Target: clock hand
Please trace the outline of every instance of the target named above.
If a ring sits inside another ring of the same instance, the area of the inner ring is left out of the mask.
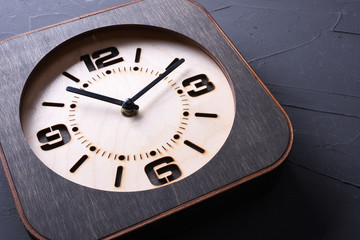
[[[124,104],[124,101],[117,99],[109,97],[95,93],[72,87],[69,86],[65,88],[67,91],[85,96],[92,98],[110,103],[121,106]],[[138,106],[134,104],[134,109],[138,110]]]
[[[122,108],[126,111],[138,110],[138,107],[134,102],[158,83],[173,71],[182,64],[185,60],[182,58],[170,66],[166,71],[161,74],[149,84],[141,90],[131,98],[126,99],[123,105],[122,104]]]
[[[172,65],[164,72],[161,74],[154,80],[131,98],[126,100],[125,102],[121,100],[109,97],[95,93],[80,89],[68,86],[66,89],[67,91],[71,92],[92,98],[110,103],[117,105],[122,106],[122,111],[125,116],[132,116],[136,114],[136,112],[139,108],[139,106],[134,103],[134,102],[154,86],[168,75],[185,61],[184,59],[180,59]]]

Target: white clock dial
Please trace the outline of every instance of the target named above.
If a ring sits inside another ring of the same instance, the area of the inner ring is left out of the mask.
[[[124,28],[115,27],[94,31],[72,38],[49,53],[37,66],[28,79],[21,100],[21,121],[24,135],[32,150],[45,165],[63,177],[75,183],[92,188],[109,191],[136,191],[152,189],[179,181],[196,172],[212,159],[224,144],[231,130],[235,113],[235,101],[231,82],[219,63],[204,49],[189,39],[164,30],[136,26]],[[144,90],[140,97],[133,97],[159,76],[161,80],[152,87]],[[127,99],[137,100],[127,109],[123,106]]]

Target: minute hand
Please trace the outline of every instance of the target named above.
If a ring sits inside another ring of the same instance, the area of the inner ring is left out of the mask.
[[[185,60],[182,58],[169,67],[166,71],[161,74],[154,80],[144,88],[136,94],[130,99],[132,103],[134,102],[149,90],[154,86],[168,75],[174,70],[182,64]]]

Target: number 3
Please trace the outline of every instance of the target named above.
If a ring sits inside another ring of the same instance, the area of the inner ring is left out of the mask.
[[[205,74],[202,74],[186,79],[182,82],[183,87],[186,88],[194,88],[191,90],[186,92],[192,97],[197,97],[212,91],[216,88],[215,87],[212,82],[210,82],[208,78]]]

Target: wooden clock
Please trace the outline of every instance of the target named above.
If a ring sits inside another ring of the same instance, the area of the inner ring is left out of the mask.
[[[232,188],[273,169],[283,162],[290,149],[293,135],[290,121],[284,111],[207,12],[193,1],[183,0],[143,0],[126,4],[25,34],[3,42],[0,46],[1,57],[0,61],[1,83],[1,124],[0,128],[1,158],[21,219],[29,232],[38,239],[95,239],[116,237]]]

